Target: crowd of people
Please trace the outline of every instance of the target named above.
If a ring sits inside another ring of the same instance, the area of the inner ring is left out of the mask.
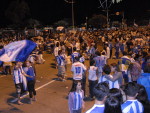
[[[37,43],[37,47],[28,58],[23,67],[21,62],[17,62],[14,67],[13,72],[14,80],[18,97],[18,104],[23,104],[20,100],[20,96],[22,92],[21,88],[22,89],[29,90],[30,102],[32,104],[32,100],[36,100],[35,95],[36,97],[35,84],[36,72],[34,66],[37,63],[43,64],[45,61],[43,58],[43,51],[46,51],[51,54],[55,57],[56,68],[58,71],[58,80],[65,82],[67,79],[67,74],[66,72],[68,64],[71,64],[72,79],[72,86],[67,96],[68,100],[68,104],[70,113],[81,113],[83,108],[85,107],[85,101],[91,101],[95,100],[94,106],[85,113],[149,113],[150,91],[150,28],[144,27],[137,27],[139,28],[134,28],[111,30],[99,30],[81,31],[62,33],[55,33],[46,37],[42,40],[43,39],[32,39]],[[4,70],[6,70],[9,74],[9,71],[6,64],[11,64],[7,63],[3,63]],[[89,92],[87,92],[86,87],[87,83],[89,86]],[[85,62],[89,62],[89,66],[87,66]],[[88,97],[85,95],[88,94]]]
[[[58,68],[58,74],[59,80],[65,81],[66,71],[66,67],[67,63],[71,61],[72,64],[71,69],[73,81],[72,83],[72,87],[68,95],[68,104],[70,113],[81,113],[84,106],[85,101],[89,100],[91,101],[95,99],[95,104],[87,113],[109,113],[113,112],[120,113],[148,113],[149,111],[150,91],[149,87],[150,67],[150,35],[149,29],[145,28],[133,29],[135,28],[131,28],[127,30],[120,30],[112,31],[114,30],[106,31],[90,31],[71,33],[66,34],[62,36],[56,35],[54,40],[54,47],[53,51],[56,61]],[[86,84],[89,84],[89,96],[85,98],[86,90]],[[85,64],[85,60],[88,60],[90,65],[88,68]],[[86,82],[88,79],[88,83]]]

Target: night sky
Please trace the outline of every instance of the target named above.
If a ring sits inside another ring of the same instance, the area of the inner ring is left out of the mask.
[[[28,3],[30,10],[30,17],[38,20],[45,24],[52,24],[57,21],[66,18],[71,18],[71,4],[66,3],[64,0],[24,0]],[[146,10],[150,10],[150,0],[123,0],[121,3],[112,5],[110,13],[112,14],[117,11],[125,11],[125,18],[130,19],[145,19],[150,18],[150,14],[148,14],[149,12]],[[97,8],[100,6],[99,1],[100,0],[74,0],[75,2],[74,6],[75,14],[75,23],[78,24],[84,23],[86,17],[90,18],[94,14],[105,14],[102,10],[101,8]],[[5,17],[5,11],[12,0],[1,0],[0,9],[0,25],[5,25],[9,23],[9,22]]]

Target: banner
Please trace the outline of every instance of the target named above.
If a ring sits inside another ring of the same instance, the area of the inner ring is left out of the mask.
[[[4,47],[4,48],[0,50],[0,61],[6,62],[17,61],[23,62],[27,59],[31,52],[35,49],[36,45],[37,44],[32,41],[28,40],[22,40],[20,41],[16,41],[9,44],[5,46]]]

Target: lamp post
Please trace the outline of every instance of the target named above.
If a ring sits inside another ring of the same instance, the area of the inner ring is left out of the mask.
[[[75,27],[74,24],[74,2],[75,4],[74,0],[73,0],[70,2],[66,0],[65,1],[65,2],[71,4],[72,6],[72,21],[73,31]]]

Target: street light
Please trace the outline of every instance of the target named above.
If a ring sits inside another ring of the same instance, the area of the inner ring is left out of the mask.
[[[74,4],[75,2],[73,0],[70,2],[66,0],[63,0],[67,3],[72,4],[72,21],[73,31],[75,27],[74,26]]]

